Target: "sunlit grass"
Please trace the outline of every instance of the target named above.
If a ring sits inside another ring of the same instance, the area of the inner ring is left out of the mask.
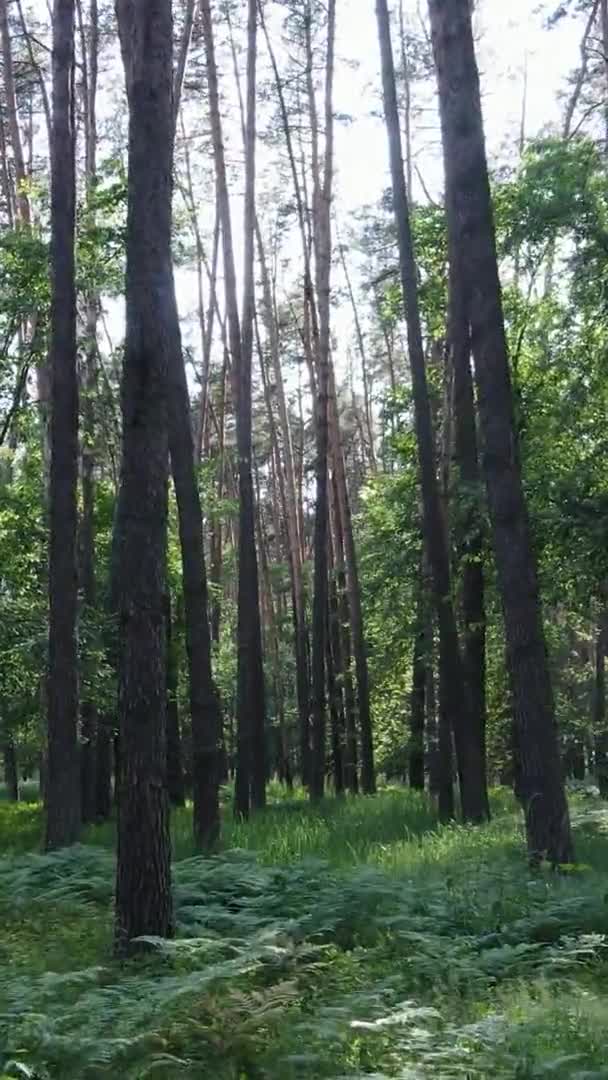
[[[222,845],[214,859],[192,859],[191,806],[172,814],[179,952],[124,968],[111,960],[114,821],[84,830],[85,846],[55,860],[39,855],[43,816],[37,804],[0,802],[0,1073],[4,1069],[2,1034],[24,1065],[44,1065],[35,1080],[99,1080],[116,1076],[173,1080],[211,1075],[218,1080],[336,1080],[349,1077],[532,1080],[545,1076],[605,1080],[608,966],[608,808],[598,800],[576,794],[571,801],[578,863],[564,874],[528,871],[521,814],[510,792],[492,792],[493,821],[482,827],[440,824],[428,797],[400,787],[384,787],[376,797],[328,799],[311,808],[303,791],[289,792],[272,783],[268,809],[245,822],[234,821],[230,788],[222,790]],[[26,1017],[11,1029],[2,1018],[12,1010]]]

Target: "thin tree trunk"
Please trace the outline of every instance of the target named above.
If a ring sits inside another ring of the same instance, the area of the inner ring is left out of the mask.
[[[251,381],[255,303],[254,261],[255,231],[257,19],[256,0],[249,0],[248,13],[247,86],[247,106],[245,140],[245,217],[244,224],[245,246],[244,287],[241,352],[234,360],[238,382],[237,415],[237,441],[239,456],[240,525],[239,530],[239,615],[240,633],[237,714],[238,725],[250,730],[250,800],[253,809],[262,809],[265,804],[266,767],[264,674],[262,656],[258,572],[255,539],[255,509],[252,470],[252,400]]]
[[[35,74],[39,86],[45,119],[48,139],[50,144],[52,136],[52,122],[51,107],[45,79],[43,71],[36,59],[33,47],[32,37],[29,31],[23,9],[22,0],[17,0],[17,10],[23,36],[27,49],[29,62]]]
[[[217,281],[219,254],[220,226],[217,198],[213,239],[211,268],[206,258],[201,234],[193,183],[188,140],[182,119],[181,124],[186,175],[186,187],[181,189],[189,216],[195,243],[197,284],[197,311],[201,344],[202,363],[200,404],[195,427],[195,461],[199,465],[208,439],[209,405],[209,390],[211,359],[215,315],[217,306]],[[205,310],[203,279],[203,269],[207,271],[209,282],[209,295],[207,309]]]
[[[545,857],[554,864],[572,861],[573,850],[567,801],[563,784],[553,697],[542,620],[536,566],[522,484],[496,252],[494,227],[482,121],[479,81],[468,0],[429,0],[435,62],[437,67],[446,178],[447,217],[451,252],[460,251],[459,264],[467,291],[483,444],[485,473],[497,571],[505,621],[507,656],[521,760],[521,784],[530,860],[535,863]]]
[[[604,95],[608,98],[608,0],[600,0],[601,24],[601,37],[602,47],[601,52],[604,71]],[[608,157],[608,101],[604,109],[604,124],[605,128],[604,143],[604,154]]]
[[[246,140],[245,275],[242,328],[239,318],[229,196],[227,182],[212,20],[209,0],[201,0],[202,26],[206,52],[210,115],[216,174],[218,205],[222,231],[227,318],[233,370],[238,393],[236,404],[240,510],[237,650],[238,654],[237,725],[237,771],[235,789],[235,810],[238,815],[246,817],[251,807],[263,807],[265,800],[265,701],[257,558],[255,546],[255,519],[252,468],[251,430],[251,365],[253,341],[254,292],[253,258],[254,254],[255,193],[256,3],[249,0]]]
[[[376,472],[375,443],[373,419],[368,362],[364,336],[358,309],[345,255],[345,246],[339,242],[339,252],[355,326],[357,342],[361,361],[361,368],[364,397],[365,427],[366,426],[369,459],[369,464],[372,472]]]
[[[120,638],[119,691],[120,758],[115,943],[118,954],[130,950],[133,940],[145,935],[168,937],[173,931],[170,859],[169,809],[166,784],[166,651],[164,610],[168,504],[168,380],[176,353],[174,289],[171,256],[171,216],[173,151],[171,0],[117,0],[117,11],[129,105],[129,155],[126,302],[127,321],[122,392],[123,424],[122,465],[116,527],[117,594]]]
[[[344,557],[353,651],[357,684],[357,694],[361,748],[361,788],[364,794],[374,794],[376,790],[373,739],[369,694],[369,678],[357,554],[355,545],[351,510],[342,449],[337,409],[337,401],[333,365],[330,365],[330,420],[332,463],[335,479],[337,502],[339,506],[341,530],[344,544]]]
[[[330,717],[332,772],[333,770],[334,791],[337,796],[341,795],[344,790],[343,748],[344,716],[340,688],[337,682],[334,661],[333,647],[334,637],[331,626],[332,612],[328,610],[328,625],[326,635],[326,651],[327,689]]]
[[[447,362],[453,368],[454,456],[457,469],[455,508],[453,518],[456,545],[462,581],[462,616],[464,647],[463,658],[469,695],[471,738],[477,740],[481,772],[479,783],[486,816],[490,816],[486,771],[486,629],[483,556],[482,493],[478,460],[474,394],[471,370],[471,351],[468,306],[457,249],[451,251],[450,268],[450,294]]]
[[[194,447],[188,391],[173,279],[171,285],[173,291],[169,300],[173,349],[169,373],[169,442],[172,473],[178,512],[184,599],[192,738],[193,831],[196,849],[213,849],[219,837],[219,744],[220,726],[219,705],[213,681],[202,514],[194,457]]]
[[[51,261],[52,271],[51,336],[52,396],[50,498],[48,740],[48,765],[46,799],[46,849],[58,848],[76,842],[80,833],[81,800],[77,727],[78,717],[77,568],[78,398],[76,328],[75,253],[75,170],[72,87],[72,70],[74,59],[74,0],[55,0],[53,12],[53,136],[51,148]]]
[[[15,205],[14,192],[9,172],[8,155],[8,149],[5,131],[5,112],[2,101],[0,104],[0,159],[2,190],[7,216],[8,226],[12,230],[15,224]]]
[[[408,777],[410,787],[424,791],[424,740],[427,669],[428,660],[427,623],[425,608],[424,577],[420,574],[418,585],[418,592],[414,633],[414,642],[412,672],[412,684],[410,704],[410,731],[408,761]]]
[[[341,631],[341,649],[336,642],[333,655],[342,659],[338,669],[342,674],[344,693],[345,731],[345,747],[343,769],[345,786],[353,795],[359,792],[358,773],[357,720],[351,665],[351,637],[349,604],[345,568],[343,531],[335,470],[332,469],[332,514],[333,540],[336,577],[338,624]]]
[[[300,531],[297,508],[297,497],[291,428],[289,421],[280,356],[280,342],[272,295],[271,283],[260,229],[256,219],[256,227],[264,309],[272,363],[281,434],[285,477],[284,488],[285,516],[288,535],[288,558],[292,585],[296,670],[296,684],[301,748],[309,745],[310,699],[308,673],[308,649]]]
[[[223,529],[221,516],[216,514],[212,523],[211,544],[211,556],[210,577],[213,588],[211,604],[211,637],[213,643],[218,644],[220,639],[220,633],[222,606],[222,567],[223,545]],[[220,394],[220,405],[218,421],[218,437],[217,496],[219,504],[224,496],[226,464],[224,447],[225,435],[226,389],[228,354],[227,349],[224,347],[224,357],[221,375]]]
[[[166,664],[167,707],[167,786],[170,803],[174,806],[183,807],[185,802],[184,781],[178,699],[178,685],[179,667],[172,622],[171,597],[167,592],[165,600],[166,638],[167,657]]]
[[[604,613],[596,636],[595,655],[595,678],[593,708],[593,726],[595,742],[595,754],[596,776],[600,794],[603,799],[608,798],[608,729],[606,721],[606,681],[605,672],[606,650],[608,642],[608,619]]]
[[[431,794],[439,798],[440,788],[439,733],[438,734],[435,676],[434,622],[432,608],[427,599],[426,610],[427,625],[426,629],[428,648],[425,677],[425,718],[429,787]],[[449,803],[453,806],[452,782],[450,777],[450,786]],[[428,598],[430,590],[426,590]]]
[[[403,0],[399,0],[399,34],[404,86],[404,132],[405,154],[406,182],[408,198],[411,204],[413,187],[413,158],[411,129],[412,125],[412,100],[410,62],[408,52],[408,45],[405,30],[405,26]]]
[[[441,726],[446,726],[448,702],[457,745],[462,811],[465,820],[480,821],[485,818],[485,807],[480,793],[479,780],[482,771],[477,746],[469,739],[470,721],[462,659],[460,654],[456,622],[451,598],[450,559],[437,479],[435,451],[417,294],[418,283],[404,176],[389,17],[386,0],[377,0],[376,6],[382,65],[385,116],[390,152],[394,210],[398,233],[402,289],[406,311],[423,507],[424,536],[431,568],[440,639],[440,670]]]
[[[173,106],[174,128],[176,128],[180,110],[182,94],[192,35],[195,12],[196,0],[186,0],[184,15],[184,19],[173,84]]]
[[[328,580],[328,529],[329,513],[328,490],[328,453],[329,449],[328,416],[330,349],[331,208],[333,171],[333,109],[332,104],[335,40],[335,0],[329,0],[328,7],[326,66],[325,75],[325,147],[323,173],[321,178],[317,147],[318,129],[313,85],[310,80],[309,93],[313,154],[313,217],[317,299],[319,315],[319,339],[316,359],[317,393],[315,417],[316,451],[315,470],[316,494],[314,536],[314,563],[312,637],[312,738],[310,780],[310,799],[319,800],[324,794],[326,697],[325,686],[327,639]]]
[[[12,46],[8,16],[8,0],[0,0],[0,33],[2,44],[4,88],[10,138],[14,161],[17,204],[19,221],[26,226],[31,226],[31,217],[29,198],[27,192],[27,177],[18,116],[12,54]],[[56,17],[58,13],[54,7],[53,14],[53,25],[57,30]]]
[[[91,614],[96,607],[95,540],[94,514],[95,510],[95,420],[93,399],[97,377],[97,321],[99,298],[96,289],[91,289],[86,296],[85,337],[85,355],[83,367],[81,409],[82,413],[81,466],[82,510],[80,525],[80,570],[82,594],[86,610]],[[89,40],[85,34],[80,0],[78,0],[77,11],[81,43],[81,59],[85,124],[85,178],[88,207],[89,227],[93,230],[96,223],[95,202],[97,134],[96,113],[99,37],[97,0],[91,0],[89,11]],[[81,762],[82,817],[84,822],[91,822],[97,818],[97,711],[94,701],[83,695],[81,710],[82,733]],[[104,750],[102,746],[101,753],[102,774],[105,770]]]
[[[581,41],[580,48],[581,64],[577,74],[572,92],[568,100],[562,127],[562,138],[565,142],[570,138],[575,114],[588,73],[590,51],[589,42],[599,9],[600,0],[594,0],[585,27]],[[556,237],[551,237],[547,247],[544,291],[545,297],[550,297],[553,291],[556,248]],[[606,0],[601,1],[607,7]]]

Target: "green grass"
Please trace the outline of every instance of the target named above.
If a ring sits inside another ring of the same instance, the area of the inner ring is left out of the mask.
[[[48,856],[36,853],[43,822],[37,805],[0,803],[0,1059],[0,1074],[62,1080],[216,1078],[220,1080],[287,1080],[359,1077],[431,1078],[600,1080],[608,1077],[608,1005],[608,808],[578,795],[573,804],[578,864],[563,874],[527,871],[520,818],[509,794],[495,793],[493,823],[482,828],[440,827],[425,797],[400,789],[386,789],[374,798],[328,800],[315,809],[273,786],[269,809],[243,825],[232,821],[225,792],[223,852],[210,859],[192,857],[188,808],[172,818],[177,940],[124,965],[112,960],[113,825],[90,829],[80,847]]]

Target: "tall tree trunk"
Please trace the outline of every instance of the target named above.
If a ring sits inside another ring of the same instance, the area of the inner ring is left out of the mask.
[[[460,653],[455,615],[451,598],[450,559],[437,479],[434,440],[423,349],[417,291],[418,284],[403,166],[389,17],[386,0],[378,0],[376,5],[382,64],[385,115],[390,152],[394,210],[398,232],[402,289],[406,311],[423,507],[424,536],[431,568],[439,631],[441,720],[446,724],[448,708],[456,740],[463,818],[478,822],[485,818],[485,808],[480,788],[482,769],[477,745],[470,739],[470,719],[462,659]]]
[[[11,36],[8,18],[8,0],[0,0],[0,35],[2,50],[4,87],[10,141],[13,153],[15,177],[15,190],[14,194],[15,212],[14,217],[20,226],[29,229],[32,223],[32,216],[28,188],[28,179],[18,114],[13,65]],[[45,496],[48,496],[50,460],[49,431],[49,416],[51,371],[49,362],[40,362],[37,371],[37,384],[38,406],[41,420],[43,460],[45,483]],[[38,324],[37,312],[33,310],[27,324],[27,335],[31,344],[35,341]],[[46,700],[46,686],[40,693],[44,704]],[[53,138],[50,138],[51,159]]]
[[[184,599],[192,740],[193,832],[196,849],[210,849],[216,844],[219,836],[219,755],[220,726],[219,705],[213,681],[202,516],[194,456],[194,446],[187,381],[183,355],[173,279],[171,279],[172,294],[167,303],[167,313],[170,318],[173,348],[169,372],[169,442],[172,473],[178,512]]]
[[[336,678],[333,646],[335,642],[335,638],[331,625],[333,617],[333,612],[331,609],[328,613],[328,626],[326,636],[326,649],[327,689],[330,717],[332,767],[334,784],[334,791],[336,795],[341,795],[344,789],[343,749],[344,719],[341,690]]]
[[[427,620],[425,608],[424,577],[420,573],[416,610],[412,672],[412,685],[410,703],[410,731],[408,761],[408,777],[410,787],[424,791],[424,740],[426,688],[428,659]]]
[[[481,484],[478,461],[476,419],[471,366],[470,330],[466,292],[463,286],[463,275],[459,267],[459,249],[452,249],[450,263],[450,291],[447,363],[452,365],[454,426],[454,457],[457,468],[456,493],[453,522],[462,583],[462,614],[465,674],[468,688],[471,719],[471,738],[478,741],[478,754],[482,772],[479,781],[486,817],[490,816],[486,771],[486,626],[484,584]]]
[[[48,768],[46,794],[46,849],[58,848],[76,842],[80,833],[81,800],[77,727],[78,717],[77,568],[78,403],[75,268],[75,169],[72,84],[74,53],[74,0],[55,0],[53,14],[53,136],[51,148],[51,256],[52,278],[51,319],[52,408],[51,429],[49,584]]]
[[[330,708],[332,759],[334,780],[334,788],[336,795],[343,794],[345,783],[346,720],[344,704],[344,666],[337,579],[338,575],[338,565],[335,544],[335,531],[330,496],[329,501],[328,539],[329,549],[329,570],[327,649],[327,678],[328,696]]]
[[[175,352],[170,370],[169,389],[169,442],[172,472],[178,511],[183,581],[192,736],[193,833],[196,849],[213,849],[219,837],[220,821],[219,802],[221,721],[218,697],[213,683],[207,585],[202,512],[195,463],[200,460],[200,449],[195,444],[177,308],[174,292],[171,299],[174,317]],[[200,429],[202,442],[204,430],[215,295],[215,281],[211,283],[209,317],[205,326],[201,278],[204,255],[193,192],[189,156],[186,148],[189,206],[196,243],[199,286],[199,312],[203,357],[203,401]],[[175,132],[195,13],[193,0],[187,0],[183,29],[174,81],[173,116]],[[180,767],[176,772],[172,802],[183,798],[183,779],[179,780]],[[172,741],[176,742],[177,713],[171,709],[169,718]],[[214,276],[217,253],[217,241],[214,250]]]
[[[247,86],[247,105],[245,139],[245,218],[244,223],[245,245],[244,287],[241,351],[234,359],[238,386],[237,405],[237,442],[239,458],[239,568],[238,621],[239,626],[237,720],[239,728],[248,731],[250,739],[249,764],[250,801],[252,809],[261,809],[265,804],[266,764],[264,676],[262,654],[258,570],[255,540],[255,510],[252,469],[252,396],[251,385],[255,299],[254,264],[255,230],[257,19],[257,0],[249,0],[248,11]],[[237,790],[240,785],[237,765]]]
[[[429,789],[432,795],[439,797],[440,788],[439,734],[437,720],[437,709],[435,679],[435,662],[434,623],[431,605],[427,602],[426,608],[428,652],[426,666],[425,701],[425,719],[429,785]],[[452,779],[450,774],[450,785],[449,802],[453,808]],[[448,819],[452,813],[447,813]]]
[[[334,649],[338,670],[342,678],[344,694],[345,729],[345,743],[343,769],[345,786],[353,795],[359,792],[358,771],[357,722],[355,699],[351,666],[352,655],[349,602],[346,580],[343,530],[335,469],[332,469],[331,502],[331,514],[334,556],[336,574],[335,579],[338,626],[340,633],[340,642],[336,641]]]
[[[222,606],[222,571],[223,549],[223,524],[220,514],[216,514],[213,519],[210,545],[211,553],[210,578],[213,588],[211,603],[211,637],[213,643],[218,644],[220,639],[220,633]],[[224,497],[226,465],[224,445],[225,441],[226,389],[228,358],[228,352],[225,346],[220,387],[220,403],[218,420],[217,477],[217,498],[219,504]]]
[[[412,201],[413,179],[412,117],[412,95],[410,62],[405,25],[403,0],[399,0],[399,35],[401,59],[403,72],[404,98],[403,106],[406,180],[407,197]]]
[[[94,287],[87,293],[85,323],[85,352],[82,376],[82,409],[81,470],[82,508],[80,524],[80,573],[82,593],[85,609],[92,614],[96,605],[94,512],[95,508],[95,419],[93,401],[97,375],[97,325],[99,297]],[[88,224],[92,230],[96,224],[95,203],[97,134],[96,113],[99,37],[97,0],[91,0],[89,11],[89,36],[85,32],[80,0],[77,9],[81,46],[81,61],[85,124],[85,172]],[[97,818],[97,736],[98,720],[95,702],[84,692],[81,707],[82,740],[81,751],[81,806],[83,822],[89,822]],[[100,759],[104,771],[104,749],[102,745]]]
[[[446,194],[450,252],[460,251],[459,264],[468,298],[483,444],[483,459],[499,583],[505,619],[507,656],[521,759],[521,782],[530,860],[534,863],[546,856],[553,864],[572,861],[573,851],[568,808],[563,784],[553,697],[543,629],[535,559],[522,484],[496,252],[494,228],[482,120],[479,83],[468,0],[429,0],[434,54],[437,67],[446,178]]]
[[[127,319],[122,391],[123,435],[121,478],[117,516],[118,613],[120,638],[119,689],[120,759],[115,938],[117,952],[123,953],[141,935],[171,936],[173,928],[170,862],[169,810],[166,783],[166,653],[164,609],[168,503],[168,381],[176,350],[174,288],[171,255],[171,219],[173,146],[172,82],[172,25],[170,0],[117,0],[117,11],[129,106],[129,155],[126,302]]]
[[[14,163],[18,219],[24,226],[31,226],[31,216],[27,184],[27,177],[18,115],[12,54],[12,46],[8,16],[8,0],[0,0],[0,34],[2,45],[4,88],[10,139]],[[58,29],[56,21],[58,10],[53,8],[53,28]]]
[[[343,539],[348,603],[357,686],[357,693],[361,747],[361,788],[364,794],[374,794],[376,789],[373,740],[369,693],[369,677],[357,554],[355,544],[351,509],[342,448],[337,408],[337,401],[333,365],[330,365],[330,423],[332,462],[335,481],[336,503],[339,507],[341,534]]]
[[[333,173],[333,109],[332,104],[335,46],[335,0],[329,0],[328,9],[325,81],[325,146],[323,172],[321,177],[317,146],[318,128],[312,81],[309,87],[313,157],[313,227],[316,273],[315,280],[319,318],[319,335],[316,359],[317,396],[315,415],[316,450],[315,469],[316,493],[314,536],[314,567],[312,633],[312,738],[310,780],[310,795],[313,800],[321,799],[324,792],[325,758],[325,726],[326,710],[325,677],[327,642],[328,580],[328,529],[329,513],[328,490],[328,451],[329,447],[328,414],[330,342],[331,208]]]
[[[308,672],[308,648],[300,530],[291,426],[289,420],[280,355],[280,342],[270,277],[259,224],[256,219],[256,227],[265,319],[272,363],[282,445],[282,455],[285,477],[285,513],[288,538],[288,556],[292,588],[296,670],[296,686],[301,750],[309,745],[310,698]],[[306,783],[307,772],[304,766],[303,778]]]
[[[201,0],[202,27],[206,53],[211,127],[215,166],[219,216],[221,220],[227,319],[237,401],[237,442],[239,462],[239,569],[237,647],[238,656],[237,693],[237,763],[235,793],[235,812],[246,818],[251,807],[263,807],[265,800],[265,700],[257,557],[255,545],[255,515],[252,470],[251,427],[251,367],[253,343],[254,294],[254,275],[256,76],[257,25],[255,0],[249,0],[248,17],[247,114],[246,128],[245,273],[242,327],[239,317],[229,195],[227,181],[212,19],[209,0]]]
[[[196,0],[185,0],[184,18],[180,43],[176,63],[173,87],[173,105],[174,127],[176,129],[181,103],[182,94],[191,42],[195,14]]]
[[[604,150],[605,156],[608,156],[608,0],[600,0],[601,24],[601,41],[602,45],[601,52],[604,69],[604,94],[607,99],[607,102],[604,108],[604,126],[605,130],[604,141]]]
[[[604,612],[596,637],[595,654],[595,678],[593,708],[593,725],[595,744],[595,754],[596,776],[600,794],[603,799],[608,798],[608,730],[606,720],[606,681],[605,672],[606,650],[608,643],[608,618]]]
[[[365,424],[367,436],[369,463],[372,472],[376,472],[375,443],[369,369],[366,347],[358,308],[348,268],[345,245],[339,243],[339,252],[355,326],[356,336],[361,362],[361,369],[364,399]],[[362,440],[364,447],[366,441]]]
[[[185,799],[178,698],[178,684],[179,666],[172,620],[171,594],[167,592],[165,599],[166,639],[167,656],[166,665],[167,709],[167,786],[169,798],[172,805],[178,807],[184,806]]]

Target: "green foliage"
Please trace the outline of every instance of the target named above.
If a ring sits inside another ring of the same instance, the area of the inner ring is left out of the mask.
[[[588,801],[577,802],[574,816],[583,865],[560,877],[545,871],[531,876],[522,864],[520,830],[509,799],[498,793],[493,798],[495,821],[485,828],[438,827],[422,798],[395,788],[373,799],[341,800],[313,811],[301,803],[280,802],[225,838],[242,846],[209,859],[186,857],[173,865],[178,936],[173,943],[150,941],[148,951],[125,964],[110,959],[113,856],[110,848],[88,845],[48,855],[24,854],[0,858],[0,912],[4,929],[0,951],[0,1071],[13,1078],[28,1075],[39,1080],[99,1080],[110,1076],[179,1078],[212,1075],[222,1080],[366,1077],[479,1078],[602,1077],[606,1009],[600,994],[607,967],[606,809]],[[29,825],[12,817],[11,829],[25,834]]]
[[[420,544],[417,472],[408,433],[400,434],[395,441],[401,453],[402,468],[395,473],[378,475],[362,492],[362,507],[358,524],[358,535],[366,619],[366,632],[369,651],[376,735],[376,750],[379,767],[391,771],[405,769],[404,754],[408,692],[410,684],[413,629],[416,607],[415,591],[420,565]]]

